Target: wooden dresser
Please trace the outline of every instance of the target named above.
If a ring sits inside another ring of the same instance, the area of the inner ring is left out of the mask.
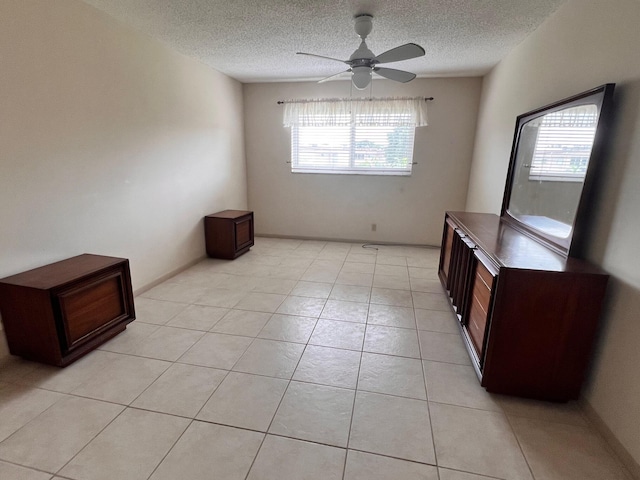
[[[11,353],[31,360],[59,366],[66,366],[125,329],[127,324],[135,318],[129,263],[127,259],[85,254],[2,279],[0,281],[0,309],[9,347]]]
[[[253,211],[226,210],[204,217],[206,251],[208,256],[216,258],[229,259],[233,259],[247,252],[254,243]]]
[[[489,214],[446,212],[439,269],[440,279],[450,298],[466,346],[481,383],[488,391],[548,400],[561,401],[578,398],[593,346],[608,278],[605,272],[583,260],[561,256],[537,241],[502,221],[500,216]]]

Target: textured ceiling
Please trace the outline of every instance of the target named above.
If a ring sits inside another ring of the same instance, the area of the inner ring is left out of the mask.
[[[373,29],[366,42],[375,55],[404,43],[417,43],[427,51],[424,57],[388,65],[393,68],[412,71],[422,77],[437,76],[474,76],[484,74],[559,7],[566,0],[237,0],[83,0],[128,25],[161,40],[184,54],[195,58],[226,74],[243,82],[258,82],[319,79],[346,69],[345,64],[295,55],[299,51],[347,59],[360,43],[353,26],[353,15],[363,13],[373,14]]]

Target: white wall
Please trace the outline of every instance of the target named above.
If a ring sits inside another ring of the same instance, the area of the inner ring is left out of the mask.
[[[241,84],[197,62],[172,51],[159,42],[125,28],[106,15],[81,2],[74,0],[1,0],[0,13],[0,278],[84,252],[125,257],[131,260],[133,286],[136,290],[204,255],[202,216],[226,208],[246,208],[246,172],[244,156]]]
[[[602,181],[603,189],[594,215],[594,226],[590,234],[589,258],[612,273],[599,343],[584,396],[606,425],[636,461],[640,462],[640,330],[640,256],[637,252],[640,233],[640,65],[638,53],[640,42],[640,3],[636,0],[613,0],[588,2],[570,0],[520,45],[485,78],[466,210],[499,213],[515,121],[518,114],[607,82],[617,83],[615,98],[616,121],[610,138],[607,172]]]
[[[405,85],[385,80],[373,80],[373,96],[433,96],[436,100],[428,103],[429,126],[416,129],[413,173],[411,177],[308,174],[291,174],[290,166],[290,129],[282,126],[282,107],[276,104],[277,100],[307,98],[348,97],[350,90],[349,81],[328,82],[323,84],[312,83],[244,84],[244,102],[249,201],[249,206],[255,213],[255,230],[262,234],[427,244],[440,244],[444,211],[464,209],[481,84],[480,78],[456,78],[452,79],[417,79]],[[377,232],[371,232],[371,223],[377,223]]]

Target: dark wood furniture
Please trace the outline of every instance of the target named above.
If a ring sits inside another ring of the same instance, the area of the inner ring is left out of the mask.
[[[129,263],[127,259],[85,254],[2,279],[0,281],[0,309],[9,347],[11,353],[28,359],[58,366],[68,365],[125,329],[127,324],[135,318]]]
[[[225,210],[205,217],[204,221],[206,249],[207,255],[214,258],[233,259],[247,252],[254,243],[253,211]]]
[[[442,283],[449,295],[465,344],[482,385],[492,392],[558,401],[564,401],[578,397],[594,341],[608,277],[602,270],[582,260],[564,257],[533,238],[514,228],[495,214],[447,212],[445,219],[439,273]]]

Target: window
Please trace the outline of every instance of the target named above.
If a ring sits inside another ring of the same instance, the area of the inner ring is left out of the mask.
[[[381,175],[410,175],[412,170],[414,141],[417,112],[405,109],[408,99],[379,99],[374,105],[368,100],[329,102],[311,101],[293,104],[294,108],[285,109],[285,125],[291,126],[291,172],[298,173],[366,174]],[[426,109],[419,120],[426,125]],[[414,99],[410,99],[413,104],[420,103],[424,104],[424,99],[420,98],[418,103]]]
[[[535,122],[538,130],[537,137],[530,168],[529,179],[537,181],[572,181],[581,182],[585,178],[598,118],[597,106],[593,105],[586,106],[574,107],[545,115],[541,120]]]

